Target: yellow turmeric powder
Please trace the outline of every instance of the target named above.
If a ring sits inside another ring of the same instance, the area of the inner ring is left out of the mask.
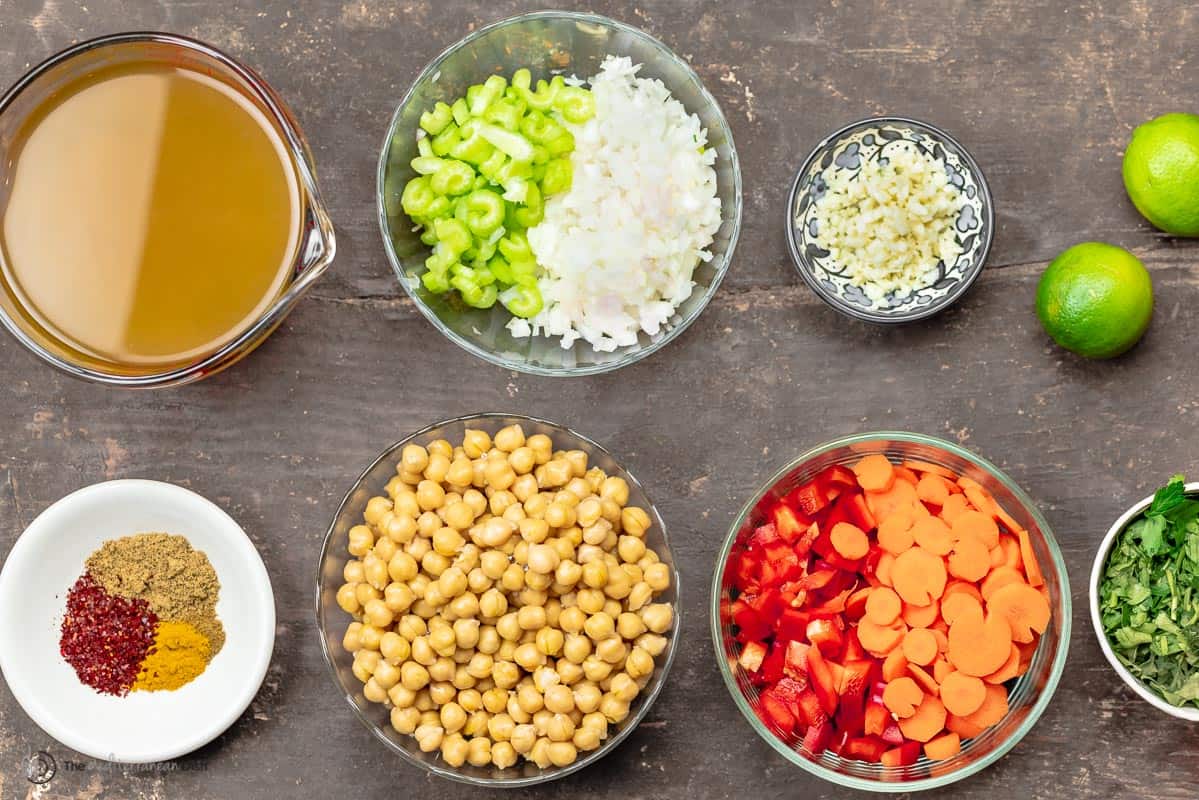
[[[142,663],[141,670],[132,688],[137,691],[176,690],[199,676],[206,668],[211,656],[211,642],[190,623],[173,621],[166,621],[159,624],[152,647]]]

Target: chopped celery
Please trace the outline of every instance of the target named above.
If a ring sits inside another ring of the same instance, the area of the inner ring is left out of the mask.
[[[427,270],[421,277],[421,281],[427,290],[435,294],[443,294],[449,291],[450,287],[447,270]]]
[[[497,100],[484,111],[483,120],[497,124],[509,131],[516,131],[522,126],[522,116],[524,112],[523,103],[518,104],[517,102],[501,98]]]
[[[433,111],[422,113],[419,122],[420,127],[431,135],[435,136],[440,133],[453,121],[453,117],[450,106],[442,102],[437,102]]]
[[[576,86],[564,86],[557,92],[552,105],[569,123],[580,124],[590,119],[595,114],[595,104],[594,97],[590,91]]]
[[[499,241],[498,246],[499,251],[510,264],[520,261],[533,261],[534,257],[526,236],[524,232],[514,230],[509,232]]]
[[[511,86],[518,90],[528,90],[531,85],[531,73],[529,69],[525,68],[520,68],[514,73],[511,82]]]
[[[442,159],[435,156],[419,156],[411,161],[410,164],[413,170],[420,175],[432,175],[439,171],[445,163]]]
[[[564,130],[563,135],[545,145],[552,158],[568,154],[574,150],[575,146],[575,141],[573,135],[568,131]]]
[[[438,156],[447,156],[453,147],[461,139],[458,125],[451,124],[444,129],[441,133],[434,137],[431,143],[431,148],[434,154]]]
[[[562,192],[568,191],[572,184],[573,168],[568,158],[560,157],[552,160],[546,164],[544,176],[541,185],[542,194],[546,196]]]
[[[480,135],[515,161],[526,162],[531,160],[533,156],[533,146],[524,136],[504,129],[494,124],[486,123],[478,127]]]
[[[436,196],[430,186],[430,180],[423,176],[409,181],[406,185],[401,196],[401,205],[404,211],[411,217],[416,218],[426,216],[427,209]]]
[[[507,161],[507,157],[501,150],[495,149],[489,158],[479,165],[478,169],[481,174],[490,180],[494,181],[499,172]]]
[[[515,316],[523,318],[531,318],[541,311],[543,304],[541,293],[536,286],[514,285],[499,293],[499,299],[506,309]]]
[[[469,194],[462,203],[462,207],[466,209],[466,225],[476,237],[485,238],[499,228],[504,222],[505,207],[503,199],[496,193],[490,190],[480,189]]]
[[[439,239],[439,247],[444,247],[447,252],[452,252],[456,258],[470,248],[472,241],[471,235],[467,227],[461,222],[452,218],[441,218],[434,221],[434,228]]]
[[[430,137],[426,136],[420,136],[417,141],[418,154],[422,157],[432,157],[434,154],[432,149]]]
[[[450,160],[445,160],[439,170],[430,177],[430,186],[435,193],[443,195],[457,195],[466,193],[472,188],[475,172],[469,165],[460,161]]]
[[[495,276],[496,280],[506,286],[515,282],[511,268],[506,259],[502,255],[494,254],[487,262],[487,267],[491,273]]]
[[[453,119],[456,124],[460,126],[465,124],[470,119],[470,112],[465,98],[460,98],[454,102],[451,108]]]
[[[546,144],[556,139],[565,133],[565,129],[548,116],[539,112],[535,111],[524,116],[520,123],[520,132],[535,144]]]
[[[541,193],[536,183],[528,182],[526,192],[526,196],[523,207],[517,209],[513,216],[518,225],[526,229],[534,226],[540,222],[544,215],[544,206]]]
[[[503,77],[496,75],[491,75],[484,83],[477,92],[474,98],[470,98],[468,90],[468,102],[472,116],[477,117],[482,116],[484,112],[503,92],[507,85],[507,81]]]

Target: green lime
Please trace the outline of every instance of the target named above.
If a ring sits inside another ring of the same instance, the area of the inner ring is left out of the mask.
[[[1047,333],[1064,348],[1088,358],[1110,358],[1127,351],[1140,339],[1149,324],[1153,309],[1153,290],[1150,275],[1140,260],[1122,248],[1099,242],[1077,244],[1058,255],[1046,268],[1039,281],[1036,298],[1037,314]]]
[[[1199,236],[1199,115],[1183,113],[1169,113],[1158,117],[1137,127],[1127,148],[1123,162],[1123,177],[1127,192],[1134,205],[1154,226],[1168,233],[1181,236]]]

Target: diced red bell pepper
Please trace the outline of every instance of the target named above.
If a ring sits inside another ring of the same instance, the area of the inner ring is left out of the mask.
[[[837,570],[825,563],[822,567],[818,561],[816,568],[807,575],[800,579],[799,583],[802,588],[807,591],[811,591],[823,588],[829,585],[837,576]]]
[[[864,717],[864,733],[868,735],[881,736],[885,730],[893,721],[889,711],[879,702],[870,701],[865,704]]]
[[[842,757],[875,763],[879,762],[883,754],[891,745],[874,736],[850,738],[841,752]]]
[[[806,635],[810,644],[820,649],[823,656],[836,657],[840,653],[843,643],[843,634],[839,627],[829,618],[816,618],[809,623],[806,629]]]
[[[739,657],[738,662],[742,668],[749,672],[757,672],[761,667],[762,663],[766,656],[767,650],[766,646],[760,642],[752,641],[745,644]]]
[[[921,746],[919,742],[908,741],[893,749],[885,751],[879,759],[884,766],[893,767],[909,766],[915,763],[919,756]]]
[[[845,641],[841,656],[842,661],[847,661],[867,659],[869,657],[860,642],[857,632],[857,628],[853,627],[846,631],[845,636]]]
[[[817,478],[827,484],[834,485],[838,485],[844,488],[855,490],[859,489],[859,484],[856,475],[849,469],[841,465],[834,465],[824,469]]]
[[[845,607],[846,616],[852,621],[859,621],[865,614],[866,602],[870,593],[870,587],[853,589],[846,600]]]
[[[807,679],[805,674],[800,680],[789,676],[781,678],[772,689],[775,695],[786,702],[793,710],[795,714],[801,717],[799,710],[800,698],[803,692],[807,687]]]
[[[776,642],[770,649],[758,672],[764,685],[773,685],[783,678],[786,657],[785,648]]]
[[[809,726],[803,738],[803,745],[808,751],[814,755],[818,755],[826,749],[832,738],[833,733],[833,729],[830,723],[826,721],[821,721],[819,723]]]
[[[794,547],[796,554],[801,558],[806,557],[811,550],[814,543],[820,536],[820,527],[818,523],[813,522],[795,544]]]
[[[837,691],[837,684],[829,664],[824,658],[819,647],[814,646],[809,648],[807,655],[808,671],[810,684],[820,701],[821,706],[828,716],[832,717],[836,711],[839,699]]]
[[[834,725],[834,735],[828,746],[828,750],[838,755],[842,755],[852,737],[848,731],[842,731]]]
[[[815,480],[802,485],[788,494],[787,501],[793,505],[802,513],[810,517],[815,517],[829,504],[830,499]]]
[[[749,548],[761,548],[777,542],[781,541],[776,525],[768,523],[757,527],[750,536],[748,543]]]
[[[795,580],[803,575],[803,567],[800,558],[791,547],[787,545],[780,540],[763,547],[764,560],[761,570],[762,577],[761,582],[765,585],[775,585]]]
[[[838,505],[844,504],[849,521],[862,530],[868,532],[874,529],[877,525],[874,516],[868,507],[863,496],[855,493],[847,496],[843,495],[838,501]]]
[[[792,640],[787,643],[783,670],[784,674],[798,681],[801,680],[806,686],[808,681],[807,660],[807,653],[809,645],[797,640]]]
[[[807,612],[793,607],[785,607],[782,612],[776,625],[777,638],[784,641],[798,640],[802,641],[806,635],[806,630],[811,617]]]
[[[846,610],[846,604],[850,596],[853,592],[853,588],[851,587],[834,595],[823,603],[817,606],[811,607],[807,610],[815,617],[833,617],[842,618]]]
[[[828,717],[821,704],[820,700],[810,685],[800,692],[798,704],[798,719],[806,726],[812,726],[827,721]]]
[[[761,641],[771,634],[771,628],[762,619],[759,614],[747,601],[745,595],[732,603],[732,621],[738,628],[738,639],[744,642],[751,641]]]
[[[844,662],[839,704],[837,715],[837,724],[839,729],[861,733],[865,727],[864,712],[867,691],[876,672],[881,670],[871,658]]]
[[[764,721],[779,733],[785,736],[791,734],[794,730],[796,721],[789,704],[774,694],[771,689],[760,694],[760,702]]]
[[[760,555],[747,549],[742,551],[733,561],[732,576],[733,585],[744,591],[748,586],[757,582],[762,561]]]
[[[806,517],[802,517],[790,506],[780,503],[772,511],[772,520],[780,538],[787,543],[791,544],[798,540],[811,524],[811,520]]]
[[[897,723],[892,720],[884,727],[883,731],[880,735],[883,740],[893,745],[902,745],[906,741]]]

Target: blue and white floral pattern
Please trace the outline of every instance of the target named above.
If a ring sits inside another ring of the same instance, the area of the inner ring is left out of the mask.
[[[973,280],[983,265],[992,236],[988,194],[980,183],[985,180],[971,168],[972,162],[956,143],[935,131],[913,123],[896,121],[871,124],[851,129],[821,145],[811,158],[795,186],[793,229],[794,252],[801,270],[831,298],[858,311],[858,315],[883,320],[926,316],[933,307],[945,303],[964,282]],[[865,160],[887,158],[888,149],[900,142],[910,142],[943,166],[952,185],[959,188],[962,202],[955,224],[956,237],[963,250],[952,264],[938,262],[936,281],[907,294],[891,293],[877,301],[870,299],[862,289],[851,284],[844,271],[819,244],[815,205],[828,189],[828,176],[841,171],[858,172]]]

